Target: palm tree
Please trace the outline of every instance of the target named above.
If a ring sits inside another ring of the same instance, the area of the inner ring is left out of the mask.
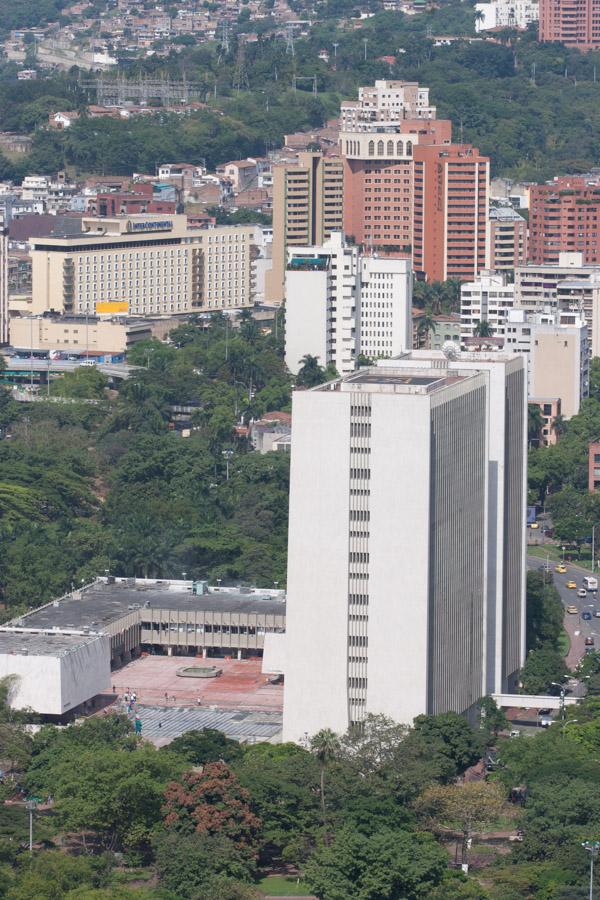
[[[296,378],[296,384],[300,386],[313,387],[323,383],[326,379],[325,370],[319,363],[318,358],[309,354],[305,354],[300,361],[301,365]]]
[[[535,446],[539,445],[540,434],[544,424],[544,420],[540,408],[537,404],[531,403],[528,406],[528,441],[530,445],[534,444]]]
[[[417,328],[417,332],[418,336],[425,335],[425,347],[429,349],[430,339],[430,334],[435,328],[435,322],[434,317],[426,313],[420,318]]]
[[[474,330],[475,336],[482,337],[492,337],[494,333],[494,329],[491,325],[487,320],[480,320],[477,324]]]
[[[319,762],[320,766],[320,791],[322,822],[325,833],[325,843],[328,843],[328,838],[326,830],[325,784],[325,772],[327,764],[333,760],[339,755],[341,747],[339,738],[332,730],[327,728],[321,730],[310,739],[310,750],[315,755]]]

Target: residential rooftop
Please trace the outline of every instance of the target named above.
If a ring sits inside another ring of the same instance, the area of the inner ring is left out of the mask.
[[[0,630],[0,654],[62,657],[78,649],[85,644],[98,639],[97,635],[89,635],[56,633],[51,630],[46,632],[33,632],[14,630]]]

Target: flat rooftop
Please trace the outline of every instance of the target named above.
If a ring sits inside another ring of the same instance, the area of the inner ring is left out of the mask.
[[[97,635],[72,635],[57,633],[33,633],[13,631],[0,631],[0,654],[62,657],[88,643],[97,639]]]
[[[210,611],[224,613],[254,613],[264,615],[285,615],[286,608],[284,591],[237,587],[208,587],[208,593],[193,594],[193,581],[156,581],[145,579],[116,579],[112,584],[103,578],[82,589],[33,611],[13,621],[13,625],[18,622],[29,628],[51,629],[56,626],[62,629],[88,629],[100,632],[105,627],[135,609],[148,608],[181,611]]]
[[[352,391],[356,385],[375,392],[386,392],[416,394],[427,394],[474,376],[470,373],[464,374],[429,368],[420,368],[407,366],[398,368],[378,366],[363,369],[354,374],[349,375],[339,380],[314,388],[323,391],[327,390]]]

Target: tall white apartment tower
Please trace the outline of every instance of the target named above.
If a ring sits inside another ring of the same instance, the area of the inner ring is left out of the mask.
[[[408,724],[420,713],[473,712],[480,697],[509,685],[523,662],[525,485],[524,478],[526,382],[522,357],[475,361],[475,354],[461,354],[449,360],[440,352],[414,351],[309,391],[295,393],[293,403],[294,427],[290,496],[287,622],[285,640],[284,740],[299,740],[327,726],[340,733],[370,713],[381,713]]]
[[[8,293],[8,230],[0,219],[0,345],[8,343],[9,339]]]

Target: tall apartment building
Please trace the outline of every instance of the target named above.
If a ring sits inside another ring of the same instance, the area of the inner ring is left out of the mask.
[[[488,252],[488,229],[487,225],[489,192],[489,158],[481,155],[477,149],[467,145],[452,144],[447,146],[416,146],[414,151],[413,263],[415,271],[424,273],[429,281],[452,279],[472,280],[487,266]]]
[[[0,220],[0,345],[8,343],[9,339],[9,321],[8,298],[8,229]]]
[[[377,81],[374,87],[360,87],[358,101],[345,101],[341,107],[340,150],[344,159],[344,232],[358,243],[373,248],[385,248],[395,253],[410,255],[412,243],[413,161],[414,148],[421,144],[445,144],[451,142],[451,122],[435,119],[436,109],[429,104],[429,90],[415,83],[388,81]]]
[[[357,247],[344,245],[341,234],[335,233],[329,241],[318,247],[307,247],[290,250],[286,274],[285,298],[286,312],[286,365],[294,374],[299,371],[301,358],[307,354],[317,357],[321,365],[333,364],[339,373],[346,374],[355,369],[359,354],[373,358],[394,356],[412,346],[412,270],[409,260],[370,257],[361,253]]]
[[[560,253],[558,264],[538,265],[532,264],[515,269],[515,307],[532,312],[542,312],[547,309],[566,312],[577,313],[586,321],[588,332],[588,343],[591,357],[600,355],[600,266],[584,265],[582,253]]]
[[[489,213],[490,245],[490,269],[497,271],[512,271],[517,266],[524,265],[527,261],[527,221],[515,211],[511,205],[492,207]]]
[[[251,306],[253,301],[254,226],[225,226],[202,230],[188,228],[186,216],[176,215],[167,219],[146,216],[105,219],[83,219],[83,234],[34,238],[31,242],[32,278],[32,313],[49,311],[79,314],[125,312],[144,315],[170,315]]]
[[[296,742],[326,726],[340,733],[370,713],[382,714],[408,724],[420,713],[473,712],[480,696],[513,683],[524,656],[525,382],[522,358],[508,356],[492,360],[461,354],[454,361],[437,352],[415,351],[310,391],[296,392],[293,399],[294,432],[291,475],[283,737]]]
[[[300,152],[297,163],[273,166],[273,226],[272,269],[266,276],[265,298],[268,303],[279,303],[283,300],[287,252],[290,247],[318,245],[329,239],[333,232],[341,232],[343,225],[343,165],[340,157],[328,157],[319,152]]]
[[[584,176],[560,176],[545,184],[531,186],[530,193],[528,259],[535,264],[558,264],[560,252],[582,252],[584,264],[600,263],[600,175]]]
[[[503,337],[505,333],[505,326],[509,311],[513,308],[515,302],[514,295],[514,285],[507,283],[506,276],[501,273],[483,272],[476,281],[464,283],[461,287],[461,341],[477,336],[479,323],[485,323],[490,326],[494,337]]]
[[[505,347],[507,351],[522,353],[526,358],[528,377],[528,396],[533,402],[549,398],[560,399],[562,415],[568,419],[579,412],[581,401],[589,396],[589,360],[588,331],[585,320],[576,312],[547,311],[538,313],[529,313],[519,308],[509,311],[506,327]]]
[[[596,0],[540,0],[539,7],[539,41],[544,42],[557,42],[583,51],[600,48],[600,3]]]

